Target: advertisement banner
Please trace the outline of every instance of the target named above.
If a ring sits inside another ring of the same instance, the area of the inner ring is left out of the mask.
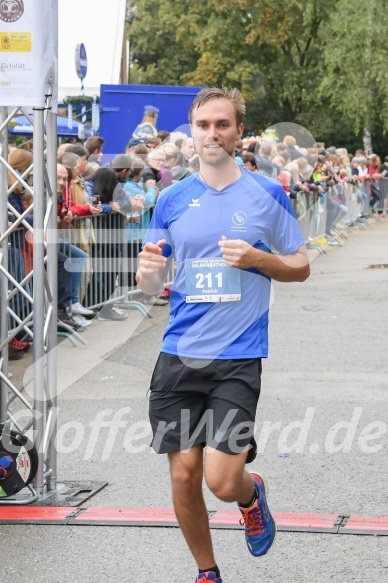
[[[0,106],[45,107],[47,94],[53,94],[51,104],[56,112],[58,73],[58,0],[0,0]]]

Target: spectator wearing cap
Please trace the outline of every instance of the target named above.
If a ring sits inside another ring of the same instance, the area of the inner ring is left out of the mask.
[[[136,195],[131,198],[125,188],[129,179],[131,171],[133,168],[133,158],[127,154],[118,154],[112,161],[110,166],[116,176],[118,183],[122,187],[115,190],[115,195],[113,200],[114,204],[114,211],[116,212],[120,211],[124,213],[129,213],[135,211],[139,211],[143,209],[144,196]]]
[[[113,169],[116,174],[118,181],[124,184],[127,180],[132,166],[132,159],[131,155],[127,154],[119,154],[113,158],[110,164],[111,169]]]
[[[127,145],[125,152],[125,154],[130,155],[134,153],[133,151],[136,146],[141,145],[145,145],[145,144],[144,140],[137,138],[134,138],[130,139]]]

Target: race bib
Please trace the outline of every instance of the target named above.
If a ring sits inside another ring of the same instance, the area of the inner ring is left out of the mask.
[[[239,301],[241,298],[241,293],[240,270],[227,265],[222,258],[203,258],[199,259],[185,259],[185,281],[186,303],[214,302],[226,302]]]

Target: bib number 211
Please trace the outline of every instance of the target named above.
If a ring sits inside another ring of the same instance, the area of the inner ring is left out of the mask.
[[[214,302],[223,302],[240,301],[241,295],[240,270],[229,266],[224,262],[222,258],[202,258],[198,259],[185,259],[185,280],[186,302],[189,303]]]
[[[196,284],[196,288],[202,289],[206,287],[209,288],[213,288],[213,278],[216,288],[223,288],[223,281],[222,272],[214,274],[210,272],[206,274],[201,273],[197,273],[196,276],[197,283]]]

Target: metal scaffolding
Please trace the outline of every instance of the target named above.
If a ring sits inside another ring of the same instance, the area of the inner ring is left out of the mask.
[[[28,504],[39,500],[57,488],[57,463],[55,446],[57,403],[57,364],[56,360],[57,340],[57,206],[56,173],[57,125],[56,118],[58,71],[58,0],[38,0],[32,4],[15,3],[12,19],[3,14],[2,25],[7,50],[2,52],[2,91],[0,97],[0,360],[0,504]],[[13,119],[23,114],[33,126],[33,154],[30,166],[20,172],[9,164],[8,129],[18,124]],[[8,370],[10,342],[15,346],[15,341],[33,341],[33,363],[17,386]],[[14,195],[23,193],[32,194],[32,203],[18,200]],[[26,260],[26,234],[34,251]]]
[[[0,317],[1,321],[0,364],[0,431],[2,435],[16,434],[18,438],[28,438],[28,443],[35,448],[37,469],[33,482],[28,484],[28,475],[25,483],[30,490],[30,495],[19,500],[5,497],[0,498],[0,504],[20,504],[31,503],[44,495],[45,491],[55,490],[57,486],[57,458],[54,444],[57,422],[57,404],[56,389],[57,385],[56,360],[57,334],[57,219],[56,186],[56,115],[50,111],[49,106],[33,108],[33,121],[23,107],[18,107],[9,112],[7,107],[0,107],[0,184],[1,188],[0,261]],[[17,175],[8,162],[8,125],[20,112],[33,122],[33,168],[28,169],[28,174],[33,169],[33,186],[29,186],[26,175]],[[8,349],[10,340],[21,335],[33,342],[33,364],[30,378],[26,374],[21,387],[15,386],[8,374]],[[33,248],[33,269],[20,281],[10,269],[9,258],[13,237],[17,233],[24,235],[24,231],[32,234]],[[33,195],[33,228],[26,220],[26,216],[31,213],[31,207],[21,214],[8,202],[8,195],[16,185],[8,188],[8,172],[13,174],[17,183]],[[17,313],[12,308],[12,300],[18,293],[23,298],[23,308]]]

